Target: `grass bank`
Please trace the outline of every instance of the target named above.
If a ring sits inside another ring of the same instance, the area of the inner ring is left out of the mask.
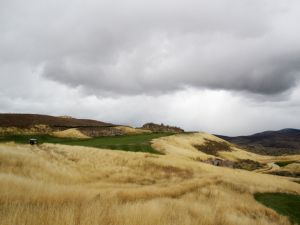
[[[255,199],[263,204],[268,207],[273,209],[277,212],[290,218],[291,222],[300,224],[300,196],[298,195],[289,194],[281,193],[259,193],[255,194]]]

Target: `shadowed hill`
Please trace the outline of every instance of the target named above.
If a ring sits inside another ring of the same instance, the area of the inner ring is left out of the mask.
[[[0,127],[7,127],[28,128],[33,127],[33,126],[41,124],[46,125],[50,127],[62,127],[69,128],[90,127],[107,127],[116,126],[112,124],[94,120],[84,119],[79,119],[62,117],[58,117],[46,115],[30,114],[0,114]]]
[[[230,142],[241,146],[252,152],[267,155],[272,155],[295,154],[300,154],[300,129],[294,129],[288,128],[290,129],[284,129],[277,131],[266,131],[248,136],[226,137],[228,136],[217,135],[217,136]]]

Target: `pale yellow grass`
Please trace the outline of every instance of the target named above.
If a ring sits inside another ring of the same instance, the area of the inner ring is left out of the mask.
[[[188,152],[185,148],[191,149],[192,153],[180,154],[180,150],[173,147],[169,150],[161,146],[160,150],[164,150],[167,155],[157,155],[106,150],[101,150],[92,148],[46,144],[39,146],[31,146],[11,144],[0,144],[0,225],[21,225],[25,224],[34,225],[96,225],[100,224],[148,225],[152,224],[181,225],[192,225],[196,224],[211,225],[230,225],[275,224],[286,225],[290,224],[288,219],[267,208],[255,201],[252,194],[256,192],[284,192],[300,194],[300,185],[280,177],[233,169],[216,167],[196,161],[192,157],[196,156],[194,151],[187,143],[200,143],[202,139],[197,140],[197,135],[186,135],[186,142],[178,135],[183,142],[174,139],[184,152]]]
[[[193,145],[201,145],[205,144],[205,141],[208,140],[219,142],[225,142],[231,146],[232,151],[221,151],[218,153],[218,157],[221,158],[235,161],[243,159],[248,159],[256,161],[263,163],[269,163],[279,161],[295,161],[300,160],[300,155],[273,156],[266,156],[253,153],[244,150],[228,142],[213,135],[202,132],[197,133],[189,134],[179,134],[165,137],[157,139],[153,141],[153,147],[154,147],[161,152],[168,154],[174,155],[197,160],[204,160],[208,158],[214,158],[217,156],[207,154],[196,149]]]
[[[43,134],[47,134],[51,132],[52,130],[49,126],[41,124],[37,125],[34,125],[34,126],[30,128],[26,128],[8,127],[0,127],[0,135],[26,135]]]
[[[70,128],[72,129],[68,129],[61,131],[57,131],[50,134],[53,136],[63,138],[73,138],[86,139],[90,138],[90,137],[86,135],[81,132],[76,128]]]
[[[283,168],[283,169],[291,171],[300,172],[300,163],[292,163],[288,165],[284,167]]]
[[[199,133],[185,134],[179,134],[165,137],[157,139],[154,140],[152,146],[159,151],[166,154],[174,155],[186,158],[192,158],[197,159],[195,158],[205,159],[209,158],[211,156],[197,150],[194,146],[195,145],[201,145],[205,143],[205,139],[207,139],[216,141],[220,141],[222,140],[217,137],[203,132]]]
[[[129,126],[116,126],[118,127],[113,127],[116,129],[121,131],[125,134],[138,134],[151,133],[151,131],[150,130],[146,130],[138,128],[134,128]]]

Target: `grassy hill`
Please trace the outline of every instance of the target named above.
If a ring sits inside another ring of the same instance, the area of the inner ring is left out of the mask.
[[[221,138],[236,144],[245,148],[249,151],[260,154],[269,155],[273,155],[296,154],[300,154],[300,130],[296,129],[285,129],[277,131],[268,131],[255,134],[248,136],[226,137],[228,136],[216,135]]]
[[[0,143],[0,225],[12,224],[17,225],[25,224],[62,225],[92,225],[99,224],[150,225],[154,224],[179,225],[192,225],[196,224],[209,225],[232,225],[236,224],[245,225],[259,224],[264,225],[290,225],[289,215],[297,218],[298,213],[286,214],[268,208],[273,206],[260,204],[254,197],[259,193],[288,193],[296,196],[300,194],[300,184],[296,183],[293,179],[265,174],[261,171],[249,171],[211,165],[204,161],[209,158],[237,161],[241,159],[249,159],[258,161],[266,165],[271,162],[293,161],[298,159],[300,155],[286,156],[264,156],[247,152],[221,139],[207,133],[191,133],[159,137],[159,134],[148,134],[119,137],[106,137],[102,139],[52,139],[48,136],[40,137],[42,144],[35,146],[24,144],[28,138],[20,135],[18,140],[14,139],[17,143]],[[165,154],[153,154],[141,152],[119,151],[87,147],[85,146],[106,147],[115,147],[120,144],[125,146],[132,145],[150,145],[154,150]],[[211,145],[202,152],[200,147],[211,141],[222,143],[226,142],[226,149],[222,149],[220,144],[210,155]]]
[[[51,127],[77,128],[80,127],[100,127],[115,126],[112,124],[94,120],[84,119],[78,119],[67,117],[58,117],[45,115],[31,114],[0,114],[0,127],[6,127],[29,128],[35,126],[33,125],[38,125],[42,124]]]

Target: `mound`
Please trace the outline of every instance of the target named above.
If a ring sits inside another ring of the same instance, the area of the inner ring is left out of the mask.
[[[52,135],[56,137],[65,138],[74,138],[85,139],[90,138],[90,137],[84,134],[77,129],[76,128],[73,128],[69,129],[62,131],[53,132]]]
[[[151,131],[150,130],[146,130],[138,128],[134,128],[129,126],[119,126],[115,127],[115,129],[120,130],[122,133],[127,134],[138,134],[151,133]]]

